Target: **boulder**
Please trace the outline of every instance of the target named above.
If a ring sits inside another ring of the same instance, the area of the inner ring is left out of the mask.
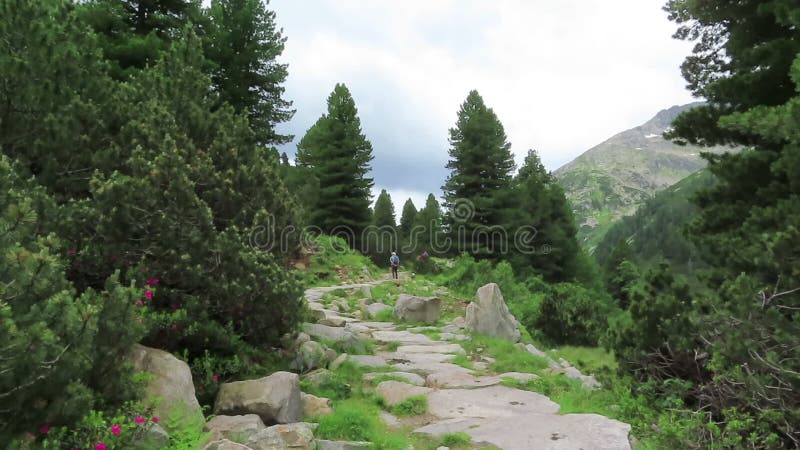
[[[299,379],[297,374],[286,372],[277,372],[261,379],[228,383],[221,384],[215,403],[214,413],[224,415],[257,414],[265,424],[282,424],[296,422],[302,419],[303,406],[300,394]]]
[[[360,340],[356,334],[342,327],[334,327],[318,324],[305,323],[303,326],[304,331],[312,337],[343,344],[346,348],[361,348],[365,346]]]
[[[247,446],[254,450],[278,450],[285,449],[308,450],[315,450],[316,444],[314,439],[313,432],[317,425],[303,422],[298,423],[280,424],[266,428],[251,436],[247,442]]]
[[[404,294],[398,296],[394,312],[394,316],[399,319],[410,322],[434,323],[439,319],[441,310],[441,303],[439,297],[421,297]]]
[[[187,364],[167,352],[135,344],[132,349],[129,358],[136,371],[148,373],[151,377],[145,388],[145,400],[158,400],[158,403],[153,414],[163,417],[179,414],[189,421],[197,421],[202,423],[204,419],[202,411],[196,396],[190,368]]]
[[[255,414],[232,416],[221,415],[215,416],[204,425],[204,430],[212,433],[212,440],[218,440],[226,439],[238,443],[246,442],[252,435],[267,427],[256,413]]]
[[[301,392],[301,399],[303,403],[303,415],[305,419],[331,414],[333,412],[332,403],[329,399],[308,394]]]
[[[518,342],[520,338],[519,323],[510,312],[496,283],[490,283],[477,290],[476,300],[468,305],[466,312],[466,327],[478,333],[507,340],[513,342]]]
[[[332,375],[329,369],[318,369],[303,376],[303,381],[307,383],[313,387],[318,388],[324,384],[331,380]]]
[[[392,307],[388,305],[381,303],[373,303],[366,306],[367,315],[371,318],[374,318],[382,312],[387,310],[391,311]]]
[[[302,372],[324,367],[327,363],[326,348],[321,344],[314,341],[306,341],[300,345],[296,352],[294,359],[290,362],[290,368],[293,370],[298,370]]]

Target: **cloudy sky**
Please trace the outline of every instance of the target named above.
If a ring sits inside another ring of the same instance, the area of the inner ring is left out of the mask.
[[[355,98],[363,128],[374,149],[373,174],[378,192],[385,187],[398,207],[410,196],[419,208],[428,192],[438,195],[447,173],[448,130],[455,123],[457,110],[471,89],[477,89],[502,121],[518,163],[529,148],[538,150],[548,170],[553,170],[616,133],[641,124],[666,107],[692,101],[678,68],[692,47],[670,38],[675,28],[661,8],[665,0],[465,0],[272,0],[270,4],[288,39],[282,61],[290,63],[285,97],[293,101],[298,113],[281,130],[296,135],[295,142],[281,148],[293,157],[298,140],[325,110],[325,101],[336,82],[345,82]]]

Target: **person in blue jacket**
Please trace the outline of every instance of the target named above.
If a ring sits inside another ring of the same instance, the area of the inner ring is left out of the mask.
[[[392,254],[389,260],[389,261],[391,265],[392,275],[393,279],[398,279],[398,271],[400,260],[396,253],[397,252],[392,252]]]

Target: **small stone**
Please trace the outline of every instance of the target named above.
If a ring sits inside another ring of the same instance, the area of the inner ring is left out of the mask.
[[[329,399],[308,394],[301,392],[301,397],[303,404],[303,413],[304,419],[307,419],[331,414],[333,412],[332,403]]]

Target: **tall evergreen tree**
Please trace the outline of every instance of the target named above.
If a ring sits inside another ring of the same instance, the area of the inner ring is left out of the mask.
[[[523,276],[532,273],[540,275],[547,281],[559,282],[572,280],[576,276],[578,254],[580,250],[576,237],[576,230],[573,216],[562,189],[553,176],[545,169],[536,151],[529,150],[524,163],[514,181],[514,197],[518,206],[510,215],[511,218],[507,232],[515,234],[516,240],[509,250],[513,253],[510,258],[516,273]]]
[[[473,89],[461,106],[455,128],[450,128],[450,158],[446,167],[452,171],[443,185],[448,233],[459,251],[467,251],[477,256],[490,256],[499,252],[499,246],[507,244],[479,232],[487,232],[489,227],[505,225],[507,210],[509,205],[512,176],[514,162],[503,126],[492,109],[487,107],[478,92]]]
[[[379,195],[376,201],[373,213],[373,224],[378,227],[386,227],[396,228],[396,223],[394,206],[390,195],[384,188]]]
[[[209,10],[210,24],[206,40],[206,57],[215,64],[210,75],[221,100],[233,106],[237,112],[243,112],[247,114],[258,141],[266,146],[290,142],[294,136],[278,134],[275,129],[276,125],[290,120],[294,113],[291,107],[292,103],[283,99],[284,89],[282,85],[288,76],[287,65],[276,62],[284,49],[285,38],[275,22],[275,12],[267,9],[268,1],[256,0],[212,0]]]
[[[426,251],[430,254],[436,254],[443,253],[451,249],[444,248],[443,229],[443,215],[439,204],[436,198],[433,194],[429,194],[426,200],[425,206],[417,213],[412,241],[413,252],[418,253]]]
[[[362,132],[355,103],[345,84],[337,84],[328,98],[327,112],[308,130],[298,145],[297,161],[300,166],[308,167],[319,182],[320,188],[317,200],[310,213],[311,224],[319,227],[324,233],[339,232],[336,234],[346,233],[351,246],[358,249],[364,229],[371,223],[370,201],[373,179],[367,176],[370,170],[370,162],[373,158],[371,144]]]
[[[410,198],[404,203],[403,207],[398,231],[403,240],[408,239],[414,226],[418,212],[412,200]]]

